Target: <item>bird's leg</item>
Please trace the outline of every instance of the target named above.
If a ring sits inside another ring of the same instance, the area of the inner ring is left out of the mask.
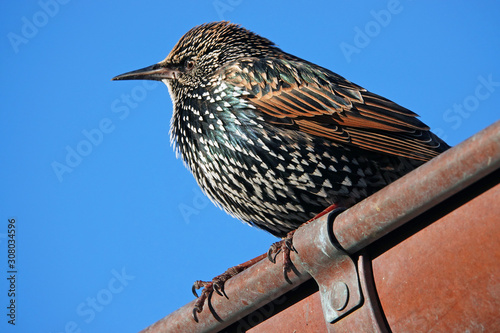
[[[218,295],[228,297],[224,290],[224,285],[226,281],[260,261],[266,257],[266,253],[243,263],[230,268],[223,273],[213,278],[212,281],[203,281],[199,280],[194,283],[192,289],[193,294],[198,298],[194,306],[193,311],[193,317],[196,322],[198,322],[197,314],[202,312],[205,303],[208,297],[213,294],[214,290]],[[201,289],[199,288],[203,288],[200,297],[195,290]]]
[[[323,216],[330,213],[330,212],[337,211],[336,214],[337,215],[344,211],[346,208],[343,206],[337,204],[333,204],[318,214],[313,218],[309,220],[304,224],[306,224]]]
[[[293,264],[290,258],[290,251],[297,252],[293,245],[293,236],[296,230],[292,230],[281,240],[271,245],[267,254],[268,259],[273,263],[276,263],[276,259],[277,255],[281,252],[283,253],[283,273],[286,281],[289,281],[287,274],[294,268]],[[305,225],[331,212],[337,211],[336,212],[337,215],[346,209],[345,208],[336,204],[333,204],[318,214],[313,218],[309,220],[300,226]]]

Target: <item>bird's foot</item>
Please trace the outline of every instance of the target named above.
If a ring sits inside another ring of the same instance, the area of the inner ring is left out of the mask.
[[[293,252],[297,253],[297,251],[293,245],[293,236],[296,230],[292,230],[281,240],[271,245],[268,251],[267,256],[272,263],[276,263],[276,259],[277,255],[281,252],[283,253],[283,271],[284,277],[287,282],[291,283],[289,279],[287,274],[292,270],[298,275],[300,274],[295,268],[290,258],[290,254],[293,250]],[[340,205],[333,204],[318,214],[313,218],[302,224],[302,226],[327,214],[333,212],[337,215],[346,209]]]
[[[192,289],[193,294],[198,298],[196,302],[193,309],[193,317],[196,322],[198,322],[198,318],[197,314],[202,312],[204,305],[208,298],[210,298],[214,291],[219,295],[225,297],[229,299],[224,289],[225,283],[231,278],[255,264],[265,258],[265,254],[248,261],[242,264],[230,268],[225,272],[215,277],[210,281],[203,281],[199,280],[194,283]],[[200,296],[198,296],[196,290],[200,289],[203,288]]]
[[[276,258],[279,253],[283,253],[283,271],[284,277],[287,282],[291,283],[288,277],[288,273],[293,270],[298,274],[298,271],[294,270],[294,266],[290,258],[290,254],[292,251],[297,253],[297,251],[293,245],[293,237],[295,230],[290,231],[283,239],[277,242],[272,244],[268,251],[267,256],[272,263],[276,263]]]

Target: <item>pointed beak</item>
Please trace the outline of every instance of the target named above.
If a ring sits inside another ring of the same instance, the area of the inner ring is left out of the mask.
[[[161,81],[165,79],[176,79],[181,71],[174,69],[170,68],[166,65],[161,63],[157,63],[157,64],[137,70],[125,73],[114,77],[112,80],[150,80]]]

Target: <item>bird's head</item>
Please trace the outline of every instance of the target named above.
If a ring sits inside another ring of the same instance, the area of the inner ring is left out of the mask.
[[[238,59],[248,57],[260,57],[277,56],[283,53],[272,42],[238,25],[223,21],[204,24],[193,28],[182,37],[164,60],[154,65],[114,77],[113,80],[128,80],[141,79],[163,81],[168,85],[193,88],[210,79],[217,70],[226,64]]]

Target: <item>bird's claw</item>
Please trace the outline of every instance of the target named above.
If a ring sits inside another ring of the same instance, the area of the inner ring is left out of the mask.
[[[193,308],[193,313],[192,311],[193,319],[197,322],[198,322],[198,318],[197,314],[202,312],[205,301],[209,295],[213,292],[213,285],[209,282],[201,281],[197,280],[194,284],[192,289],[193,293],[198,298]],[[196,290],[201,288],[204,287],[199,298],[197,295]]]
[[[192,291],[193,295],[197,298],[199,297],[196,291],[197,290],[203,287],[207,282],[199,280],[195,281],[192,287]]]
[[[284,244],[289,251],[294,251],[292,252],[298,253],[294,246],[293,245],[292,238],[285,238],[284,240]]]
[[[194,320],[198,323],[199,321],[197,315],[197,313],[201,313],[202,309],[201,307],[201,309],[196,307],[196,304],[195,307],[193,309],[192,315]]]
[[[280,242],[273,243],[270,247],[267,254],[268,259],[273,263],[276,263],[276,259],[277,255],[281,252],[282,248],[282,241],[278,241]]]
[[[291,231],[281,240],[271,245],[268,251],[267,256],[272,263],[276,263],[277,256],[281,251],[283,254],[283,271],[284,277],[287,282],[291,283],[287,275],[290,271],[295,270],[290,258],[290,252],[298,253],[296,249],[293,245],[293,235],[295,231]]]
[[[222,274],[213,278],[212,281],[204,281],[198,280],[194,282],[192,289],[193,294],[197,297],[193,310],[192,314],[195,321],[198,322],[198,318],[197,314],[202,312],[205,303],[207,299],[211,298],[214,291],[219,295],[229,299],[224,289],[225,282],[242,271],[248,267],[243,265],[237,265],[239,266],[232,267]],[[201,289],[199,288],[203,288],[200,297],[195,290]]]

